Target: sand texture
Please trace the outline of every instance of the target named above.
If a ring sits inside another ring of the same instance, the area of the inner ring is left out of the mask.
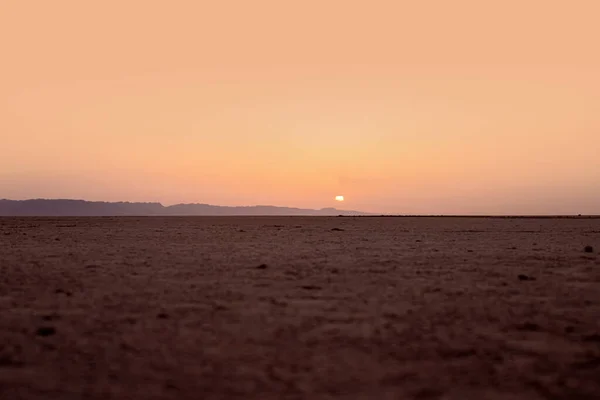
[[[0,218],[0,399],[578,399],[600,399],[600,218],[548,219],[324,217],[157,217],[153,218]]]

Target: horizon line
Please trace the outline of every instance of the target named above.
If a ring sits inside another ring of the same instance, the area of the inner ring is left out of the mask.
[[[72,198],[43,198],[16,199],[0,198],[0,201],[22,202],[33,201],[72,201],[92,203],[120,204],[154,204],[166,208],[181,205],[200,205],[212,207],[229,208],[239,208],[268,207],[311,211],[334,210],[342,212],[356,212],[364,215],[339,215],[334,217],[392,217],[405,218],[414,217],[423,218],[427,217],[450,218],[589,218],[595,219],[600,218],[600,214],[495,214],[417,214],[389,213],[370,212],[355,210],[349,210],[339,209],[335,207],[307,208],[292,206],[282,206],[265,204],[245,205],[218,205],[207,203],[175,203],[166,205],[159,201],[121,201],[91,200]],[[161,215],[141,214],[139,215],[128,215],[132,217],[138,216],[143,217],[165,217]],[[226,217],[245,217],[245,215],[216,215]],[[180,217],[192,217],[195,215],[181,215]],[[263,215],[274,217],[287,215]],[[330,216],[315,215],[315,217],[333,217]],[[128,217],[129,216],[114,215],[116,217]],[[168,217],[179,217],[177,215],[166,216]],[[291,214],[288,216],[301,216]],[[203,216],[212,217],[209,214]],[[201,217],[204,215],[199,215],[196,217]]]

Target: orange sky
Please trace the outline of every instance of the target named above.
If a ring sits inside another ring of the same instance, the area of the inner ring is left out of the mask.
[[[335,206],[347,209],[396,213],[525,214],[600,213],[600,23],[600,1],[535,0],[369,1],[334,0],[172,1],[50,1],[6,0],[0,4],[0,141],[0,198],[83,198],[93,200],[159,201],[164,203],[197,202],[226,205],[268,204],[317,208]],[[333,200],[337,194],[346,196],[343,206]]]

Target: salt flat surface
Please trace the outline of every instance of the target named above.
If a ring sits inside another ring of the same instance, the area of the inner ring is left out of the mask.
[[[336,399],[600,399],[600,219],[391,218],[379,217],[209,217],[155,218],[0,218],[0,399]]]

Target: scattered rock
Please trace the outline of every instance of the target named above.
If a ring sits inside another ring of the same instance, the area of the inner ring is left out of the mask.
[[[216,311],[223,311],[228,310],[228,307],[222,304],[220,304],[216,303],[218,304],[213,304],[213,310]]]
[[[594,251],[593,247],[588,245],[584,247],[584,252],[588,253],[592,253]]]
[[[474,348],[443,348],[438,350],[438,353],[444,358],[464,358],[478,355]]]
[[[414,242],[420,243],[423,241],[421,240],[417,240]]]
[[[57,294],[63,294],[67,296],[67,297],[71,297],[72,295],[72,293],[59,288],[60,289],[56,289],[55,292]]]
[[[332,228],[331,231],[344,231],[344,229],[338,228]]]
[[[169,318],[168,314],[164,313],[158,313],[157,316],[158,319],[167,319]]]
[[[44,315],[40,318],[45,321],[51,321],[55,320],[60,319],[60,316],[57,314],[50,314],[48,315]]]
[[[45,326],[38,328],[35,335],[45,337],[54,335],[56,333],[56,329],[53,327],[48,326]]]
[[[321,290],[322,288],[320,286],[312,285],[304,285],[300,288],[307,290]]]
[[[528,331],[538,331],[540,330],[540,326],[538,324],[530,322],[528,322],[521,324],[517,325],[517,327],[519,330]]]
[[[339,269],[337,268],[332,268],[330,271],[330,273],[334,274],[338,274],[339,273]]]
[[[270,299],[269,297],[269,302],[274,305],[277,306],[287,306],[288,303],[284,301],[276,299],[277,298],[272,297]]]
[[[121,350],[129,352],[136,353],[138,352],[136,348],[128,343],[122,342],[119,346]]]
[[[590,370],[591,369],[597,369],[600,365],[600,357],[598,356],[591,355],[580,361],[575,362],[571,364],[574,367],[578,369]]]
[[[522,281],[532,281],[536,280],[536,278],[528,276],[529,275],[519,274],[518,277],[519,280]]]
[[[564,332],[567,333],[573,333],[575,330],[573,326],[567,326],[564,328]]]
[[[600,334],[596,333],[593,334],[582,336],[583,341],[588,342],[600,342]]]
[[[472,253],[473,251],[474,250],[469,250],[471,249],[467,250],[467,252]]]
[[[417,399],[428,399],[441,398],[444,394],[443,390],[437,388],[429,387],[424,387],[426,388],[421,388],[413,392],[411,397]]]
[[[16,359],[13,355],[9,354],[0,354],[0,367],[9,367],[16,368],[24,366],[23,362]]]
[[[263,264],[265,263],[259,265],[255,268],[258,269],[266,269],[268,268],[267,264]]]
[[[237,232],[243,233],[247,232],[246,231],[242,229],[241,229]]]
[[[55,241],[60,241],[61,240],[58,236],[57,238],[56,236]]]

